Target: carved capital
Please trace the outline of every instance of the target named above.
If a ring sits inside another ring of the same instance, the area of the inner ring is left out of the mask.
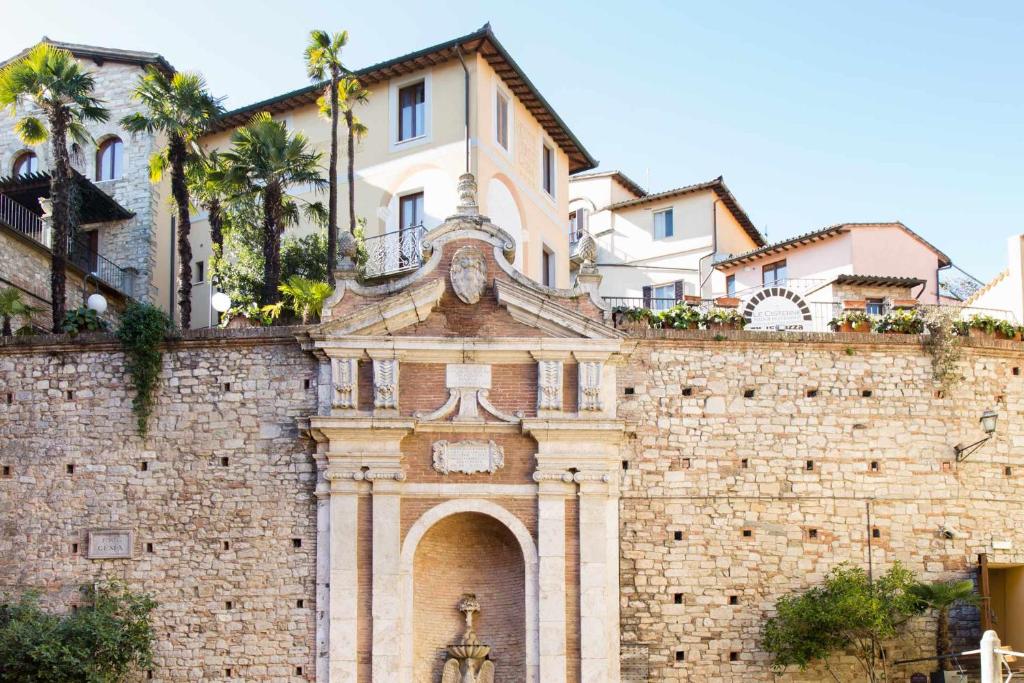
[[[603,362],[592,360],[581,360],[578,365],[579,381],[579,411],[600,411],[604,409],[601,393],[603,366]]]
[[[374,358],[373,363],[374,397],[374,408],[379,409],[397,409],[399,397],[399,359],[380,359]]]
[[[333,391],[332,398],[332,408],[345,409],[355,409],[358,405],[358,362],[356,358],[331,358],[331,365]]]
[[[537,407],[538,411],[561,411],[563,406],[563,362],[559,360],[538,360],[538,390]]]

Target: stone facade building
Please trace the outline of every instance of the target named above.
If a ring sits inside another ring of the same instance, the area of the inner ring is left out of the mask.
[[[150,436],[137,437],[121,352],[113,339],[26,338],[0,341],[0,589],[42,589],[58,610],[76,604],[79,584],[112,576],[155,595],[156,658],[147,681],[442,681],[453,653],[486,648],[495,681],[772,681],[759,630],[780,596],[812,586],[841,561],[867,566],[869,542],[876,573],[898,560],[927,580],[975,577],[982,558],[992,587],[987,607],[954,612],[958,646],[972,643],[995,613],[1005,643],[1024,626],[1011,608],[1024,552],[1016,536],[1024,525],[1019,463],[1024,354],[1016,341],[965,340],[956,363],[963,380],[946,389],[934,382],[931,358],[917,336],[751,332],[655,331],[628,334],[611,326],[593,265],[585,261],[574,289],[544,288],[514,270],[515,242],[475,210],[470,178],[463,178],[458,213],[425,236],[422,267],[386,284],[368,285],[343,262],[337,291],[318,326],[194,332],[167,343]],[[933,622],[921,616],[889,650],[891,660],[927,656],[934,644]],[[1001,413],[995,438],[965,462],[956,462],[953,445],[978,439],[978,415],[988,406]],[[784,673],[782,680],[823,681],[823,670]],[[838,669],[854,675],[853,661],[840,660]]]

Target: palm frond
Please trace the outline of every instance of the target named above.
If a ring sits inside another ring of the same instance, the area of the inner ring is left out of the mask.
[[[49,135],[48,129],[41,120],[33,116],[28,116],[18,120],[15,126],[15,131],[19,138],[25,143],[31,145],[37,145],[47,140]]]

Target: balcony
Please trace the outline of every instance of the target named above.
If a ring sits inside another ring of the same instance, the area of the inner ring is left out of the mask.
[[[421,224],[364,239],[364,245],[367,257],[363,270],[363,276],[368,279],[392,276],[417,269],[423,264],[421,248],[423,238],[426,233],[425,227]]]
[[[69,238],[68,247],[68,261],[73,265],[119,291],[127,294],[131,292],[132,278],[130,274],[96,251],[80,232],[76,238]],[[45,222],[35,213],[5,195],[0,194],[0,223],[27,237],[48,249],[52,246],[51,232]]]

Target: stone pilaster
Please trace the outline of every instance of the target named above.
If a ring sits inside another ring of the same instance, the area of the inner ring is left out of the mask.
[[[567,632],[565,599],[566,585],[566,498],[574,493],[570,473],[544,472],[538,470],[533,477],[538,483],[538,591],[539,607],[538,613],[539,629],[539,669],[540,680],[546,683],[562,683],[566,680]]]
[[[399,470],[382,474],[388,478],[375,478],[373,482],[373,550],[372,557],[373,577],[372,610],[373,618],[372,641],[372,677],[374,681],[395,681],[399,677],[401,649],[403,591],[400,561],[401,549],[401,502],[403,473]]]

